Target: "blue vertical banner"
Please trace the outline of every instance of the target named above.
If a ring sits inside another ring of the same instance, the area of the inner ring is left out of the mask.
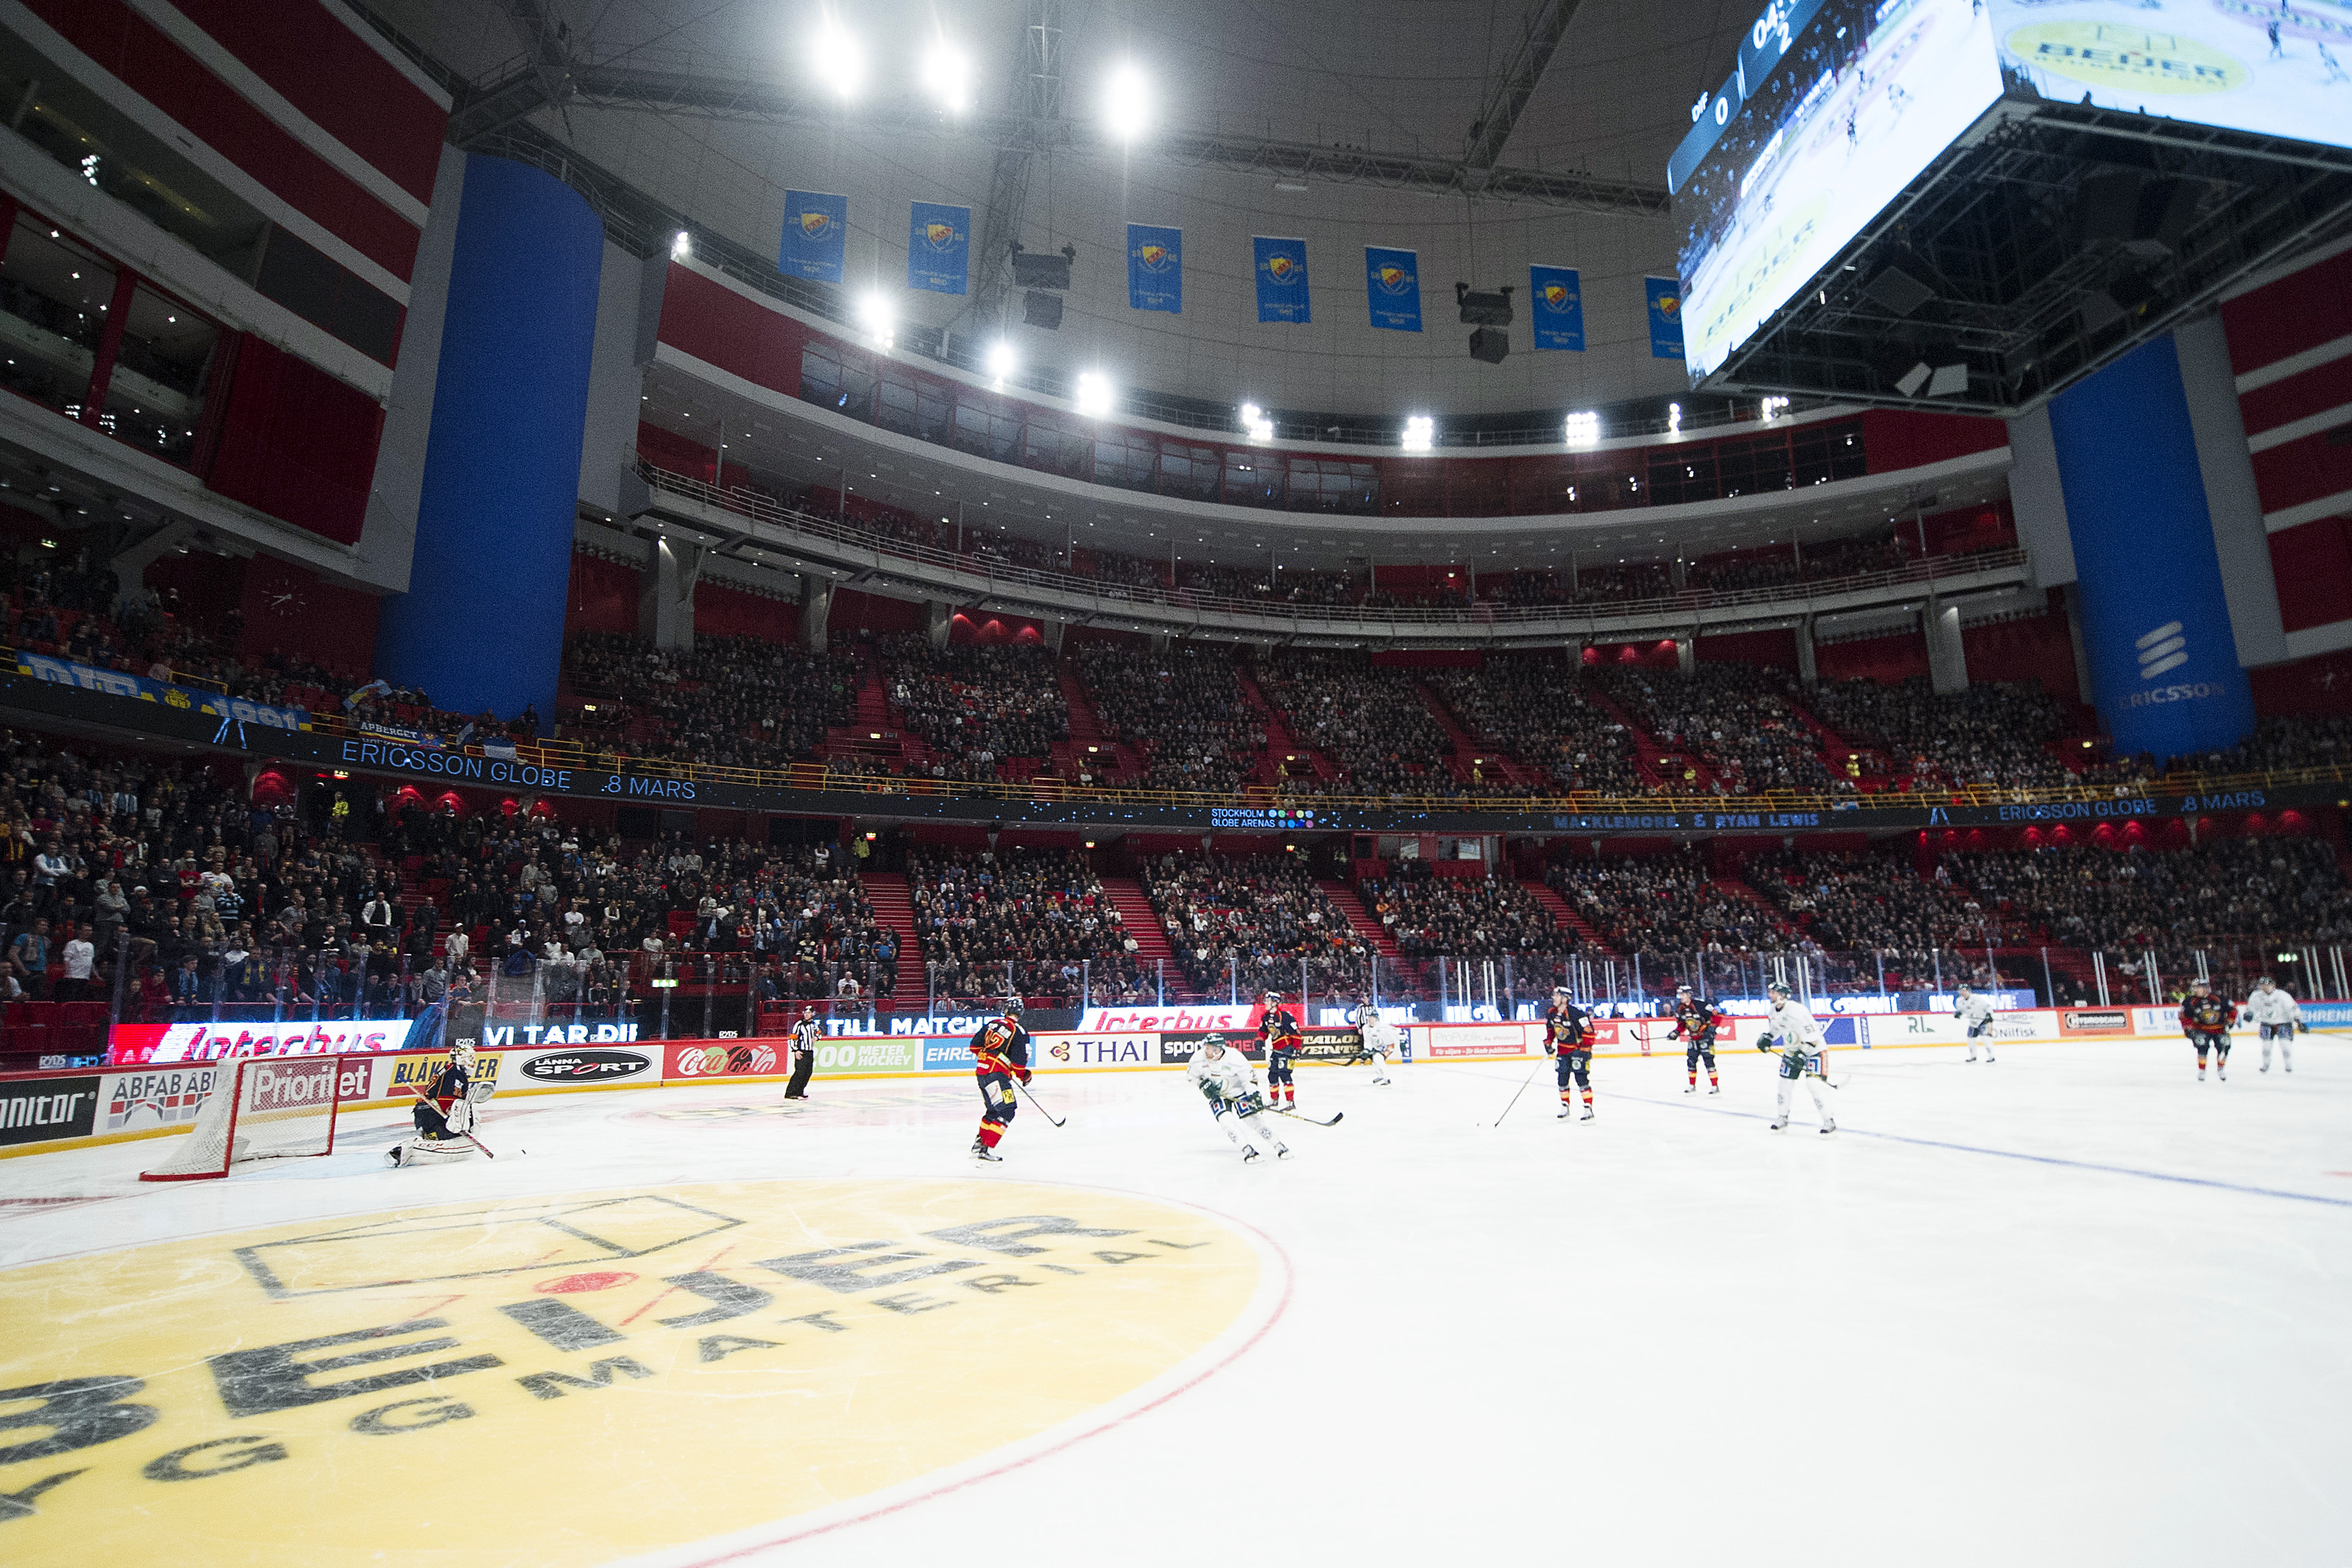
[[[2170,758],[2234,746],[2251,731],[2256,720],[2250,680],[2239,659],[2178,351],[2170,335],[2154,340],[2071,386],[2050,403],[2050,423],[2075,565],[2084,653],[2090,667],[2095,706],[2120,754],[2149,753],[2160,770]]]
[[[1529,266],[1535,347],[1538,350],[1582,351],[1585,347],[1579,273],[1574,268],[1533,265]]]
[[[844,195],[787,190],[778,266],[783,275],[837,285],[842,284],[847,220],[847,197]]]
[[[953,295],[964,295],[968,289],[971,211],[970,207],[918,202],[911,204],[908,261],[908,288]]]
[[[1652,358],[1681,360],[1685,356],[1681,315],[1682,291],[1678,279],[1647,277],[1645,281]]]
[[[1305,324],[1311,321],[1305,240],[1298,238],[1254,237],[1253,241],[1258,321]]]
[[[1181,313],[1181,229],[1129,223],[1127,242],[1130,306],[1134,310]]]
[[[1376,329],[1416,332],[1422,331],[1421,303],[1415,251],[1369,247],[1365,250],[1368,296],[1371,326]]]

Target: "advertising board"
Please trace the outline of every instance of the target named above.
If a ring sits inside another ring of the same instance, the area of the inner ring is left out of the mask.
[[[1541,1027],[1519,1023],[1415,1025],[1411,1031],[1417,1058],[1435,1060],[1524,1057],[1532,1049],[1540,1050]]]
[[[728,1041],[671,1042],[664,1047],[663,1079],[667,1081],[756,1077],[785,1074],[792,1070],[783,1037],[758,1037]]]
[[[26,1079],[0,1085],[0,1146],[90,1136],[101,1101],[101,1079],[96,1073]]]
[[[1076,1033],[1038,1036],[1034,1065],[1040,1068],[1069,1068],[1148,1067],[1160,1065],[1158,1036],[1143,1033],[1100,1035]]]
[[[1258,1045],[1255,1026],[1252,1026],[1227,1029],[1205,1028],[1161,1033],[1159,1061],[1163,1065],[1181,1066],[1187,1064],[1200,1048],[1213,1039],[1254,1062],[1264,1062],[1264,1052]]]
[[[273,1055],[356,1054],[399,1050],[405,1042],[411,1026],[409,1019],[328,1021],[291,1020],[274,1022],[196,1021],[162,1025],[118,1025],[110,1032],[106,1066],[118,1067],[211,1060],[232,1055]]]

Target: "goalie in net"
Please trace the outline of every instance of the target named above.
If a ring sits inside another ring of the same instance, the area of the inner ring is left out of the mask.
[[[163,1161],[141,1175],[147,1182],[226,1177],[236,1164],[256,1160],[327,1155],[332,1149],[340,1100],[341,1075],[338,1058],[325,1057],[237,1058],[219,1062],[220,1077],[188,1136],[177,1142]]]

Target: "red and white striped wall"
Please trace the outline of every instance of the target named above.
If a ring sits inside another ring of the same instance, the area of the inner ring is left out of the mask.
[[[2225,302],[2221,310],[2271,553],[2290,658],[2352,648],[2352,242]]]

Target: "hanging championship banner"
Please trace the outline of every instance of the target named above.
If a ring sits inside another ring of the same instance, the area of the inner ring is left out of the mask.
[[[844,195],[787,190],[778,268],[784,275],[838,285],[842,283],[846,228],[847,198]]]
[[[1582,351],[1585,347],[1579,275],[1575,268],[1530,265],[1530,291],[1534,303],[1534,340],[1537,350]]]
[[[1127,242],[1130,305],[1134,310],[1181,313],[1181,229],[1129,223]]]
[[[1683,331],[1680,314],[1681,289],[1677,279],[1651,277],[1644,279],[1653,358],[1679,360],[1685,357]]]
[[[1258,321],[1305,324],[1311,321],[1305,240],[1255,237],[1253,241]]]
[[[954,295],[965,295],[968,288],[971,208],[918,202],[911,204],[908,283],[909,288]]]
[[[1422,331],[1421,306],[1415,251],[1366,247],[1367,289],[1371,326],[1376,329],[1416,332]]]

